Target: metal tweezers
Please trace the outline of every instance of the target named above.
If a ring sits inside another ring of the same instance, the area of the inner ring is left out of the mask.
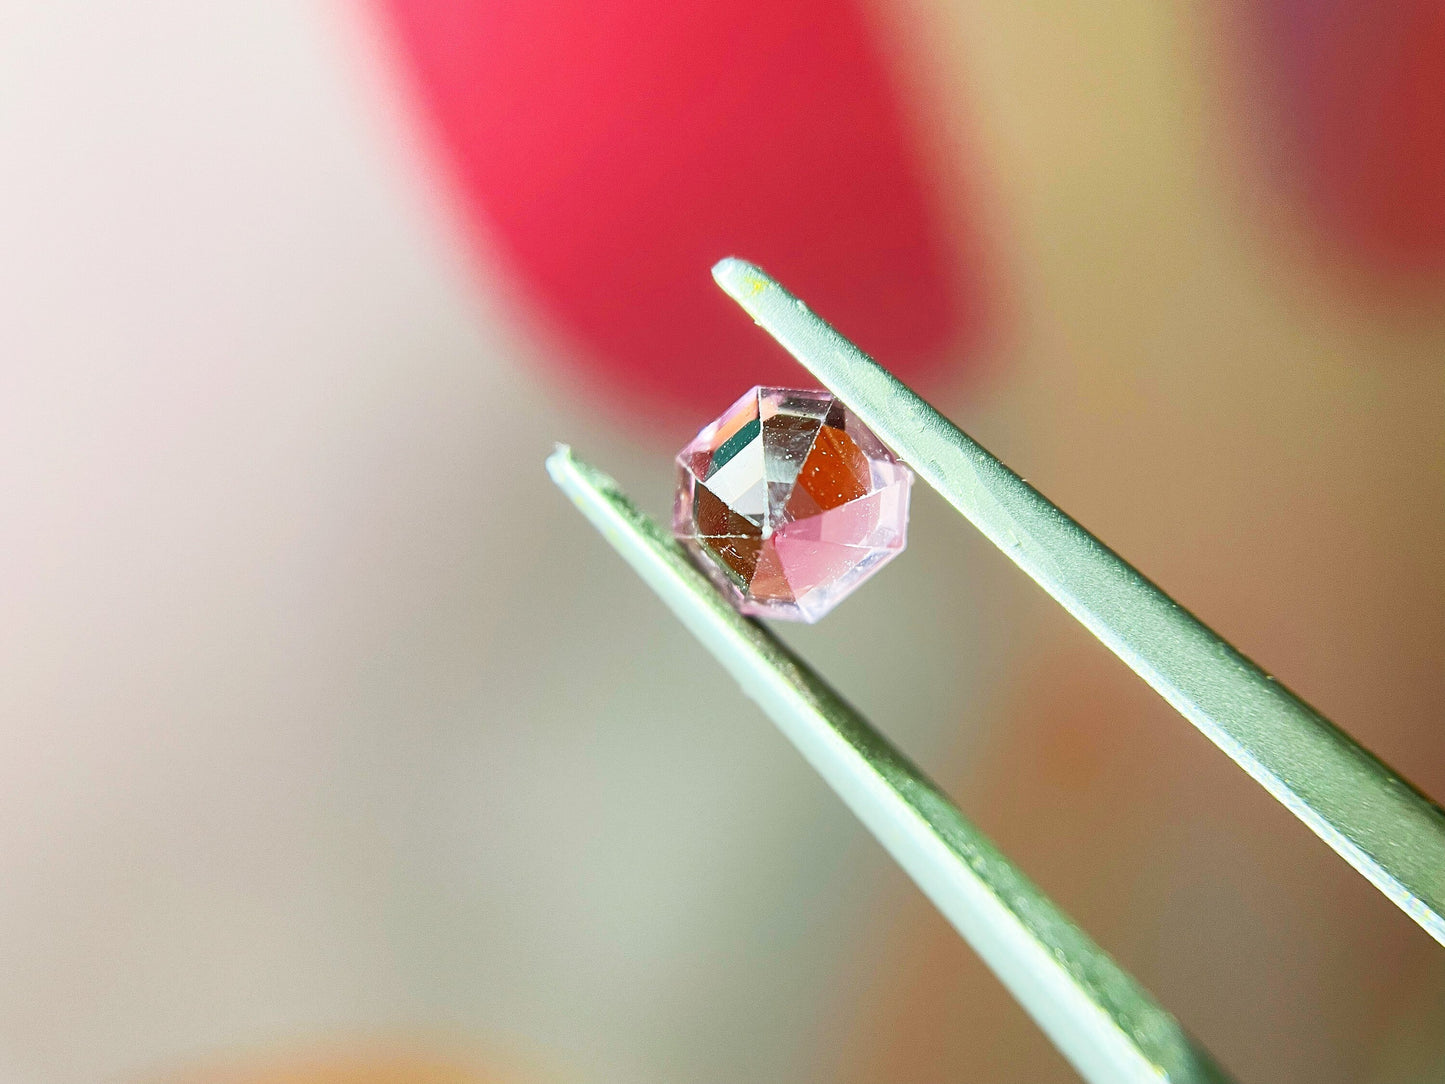
[[[1203,624],[754,265],[728,258],[712,268],[715,281],[917,473],[1195,726],[1436,940],[1445,945],[1445,811]],[[1082,1076],[1095,1084],[1125,1081],[1224,1081],[1230,1078],[1172,1017],[989,842],[938,788],[804,662],[758,622],[740,616],[695,567],[671,535],[634,507],[613,481],[560,446],[546,463],[553,480],[769,716],[980,956]]]

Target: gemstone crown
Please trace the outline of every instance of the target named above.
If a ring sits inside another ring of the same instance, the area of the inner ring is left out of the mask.
[[[847,407],[826,391],[754,387],[677,454],[678,481],[673,531],[706,573],[743,613],[812,622],[819,619],[904,548],[912,474]]]

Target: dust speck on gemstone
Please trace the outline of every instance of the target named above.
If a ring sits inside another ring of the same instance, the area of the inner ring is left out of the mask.
[[[845,406],[826,391],[755,387],[701,432],[677,456],[678,483],[673,531],[706,573],[743,613],[809,622],[818,620],[905,547],[912,473]]]

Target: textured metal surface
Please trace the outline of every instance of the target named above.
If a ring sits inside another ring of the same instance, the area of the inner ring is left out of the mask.
[[[1163,1081],[1221,1082],[1229,1079],[1177,1023],[974,828],[943,793],[821,679],[762,626],[737,614],[693,565],[675,541],[629,502],[611,480],[560,448],[546,462],[551,477],[703,645],[712,652],[973,947],[1076,1069],[1093,1084]]]
[[[846,404],[924,479],[1182,714],[1439,942],[1445,945],[1445,812],[1343,732],[1227,643],[831,327],[762,270],[732,258],[714,267],[714,279],[761,325]]]

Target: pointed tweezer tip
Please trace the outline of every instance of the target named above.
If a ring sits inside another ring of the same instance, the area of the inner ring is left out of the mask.
[[[760,292],[768,287],[776,284],[772,278],[760,268],[749,262],[736,257],[726,257],[712,267],[712,274],[715,281],[722,289],[736,300],[741,301]]]
[[[565,443],[559,442],[555,444],[553,452],[546,458],[545,463],[546,468],[553,481],[561,486],[563,479],[563,475],[574,462],[570,446]]]
[[[626,500],[613,478],[578,458],[568,444],[559,442],[545,461],[545,467],[553,483],[575,503],[579,504],[596,499],[599,494],[606,500]]]

